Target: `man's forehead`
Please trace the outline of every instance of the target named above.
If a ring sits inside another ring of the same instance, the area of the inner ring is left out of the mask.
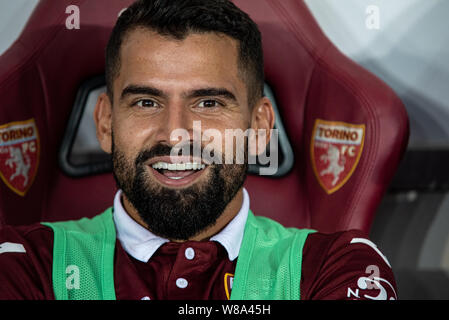
[[[245,85],[239,75],[237,41],[225,35],[211,32],[203,33],[190,33],[185,38],[180,40],[168,36],[164,36],[147,29],[139,28],[131,32],[123,43],[121,53],[121,65],[119,75],[119,89],[131,84],[142,84],[151,80],[152,84],[159,82],[167,84],[169,80],[174,84],[188,81],[198,83],[200,87],[210,82],[214,82],[218,85],[230,88],[234,90],[244,89]]]
[[[185,37],[179,39],[169,35],[162,35],[150,29],[139,27],[128,32],[123,40],[121,48],[121,58],[127,58],[126,55],[134,57],[138,54],[146,53],[144,57],[154,53],[160,53],[167,54],[172,52],[174,55],[176,50],[190,50],[183,55],[188,58],[187,53],[192,54],[197,49],[197,53],[203,53],[205,57],[218,55],[235,58],[238,58],[238,41],[222,33],[210,32],[192,32],[186,33]]]

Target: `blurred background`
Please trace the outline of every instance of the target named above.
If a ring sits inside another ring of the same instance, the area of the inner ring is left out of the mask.
[[[403,299],[449,299],[449,159],[448,154],[449,136],[449,30],[446,25],[446,16],[449,11],[449,1],[441,0],[305,0],[308,6],[327,35],[341,51],[378,76],[393,88],[405,105],[409,115],[411,132],[408,150],[388,193],[379,207],[370,236],[392,263],[398,285],[399,297]],[[378,7],[379,23],[378,28],[367,28],[366,23],[372,13],[370,6]]]
[[[305,0],[321,27],[327,35],[342,52],[375,74],[392,87],[404,103],[409,114],[411,133],[407,153],[391,185],[380,206],[371,231],[371,238],[388,258],[393,267],[398,285],[399,299],[449,299],[449,119],[449,30],[447,26],[447,15],[449,11],[449,0]],[[0,0],[0,55],[16,40],[38,1],[34,0]]]

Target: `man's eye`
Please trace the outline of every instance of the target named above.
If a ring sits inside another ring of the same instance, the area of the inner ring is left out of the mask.
[[[143,99],[138,101],[134,104],[140,107],[146,108],[157,107],[158,105],[155,101],[147,99]]]
[[[218,101],[214,100],[205,100],[203,101],[202,101],[197,105],[201,108],[211,108],[219,106],[221,104]]]

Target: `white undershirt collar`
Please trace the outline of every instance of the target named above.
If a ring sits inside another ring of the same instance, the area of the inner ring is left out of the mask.
[[[121,200],[122,191],[120,189],[116,194],[114,200],[114,212],[113,216],[118,238],[124,250],[134,258],[145,263],[150,259],[157,249],[169,240],[158,236],[146,229],[129,216],[123,207]],[[238,256],[242,240],[250,203],[249,196],[245,188],[243,188],[243,200],[241,209],[233,219],[217,234],[210,238],[210,241],[217,241],[225,248],[228,254],[229,260],[233,261]]]

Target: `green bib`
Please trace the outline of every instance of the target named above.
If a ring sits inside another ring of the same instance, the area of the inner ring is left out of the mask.
[[[300,300],[301,263],[303,247],[309,233],[315,231],[307,229],[286,228],[273,220],[263,217],[255,216],[249,211],[242,242],[238,257],[230,300]],[[53,266],[52,274],[54,294],[57,300],[115,300],[114,277],[114,255],[116,236],[115,227],[112,215],[112,207],[91,219],[85,218],[75,221],[67,221],[51,223],[41,223],[52,228],[54,233]]]

